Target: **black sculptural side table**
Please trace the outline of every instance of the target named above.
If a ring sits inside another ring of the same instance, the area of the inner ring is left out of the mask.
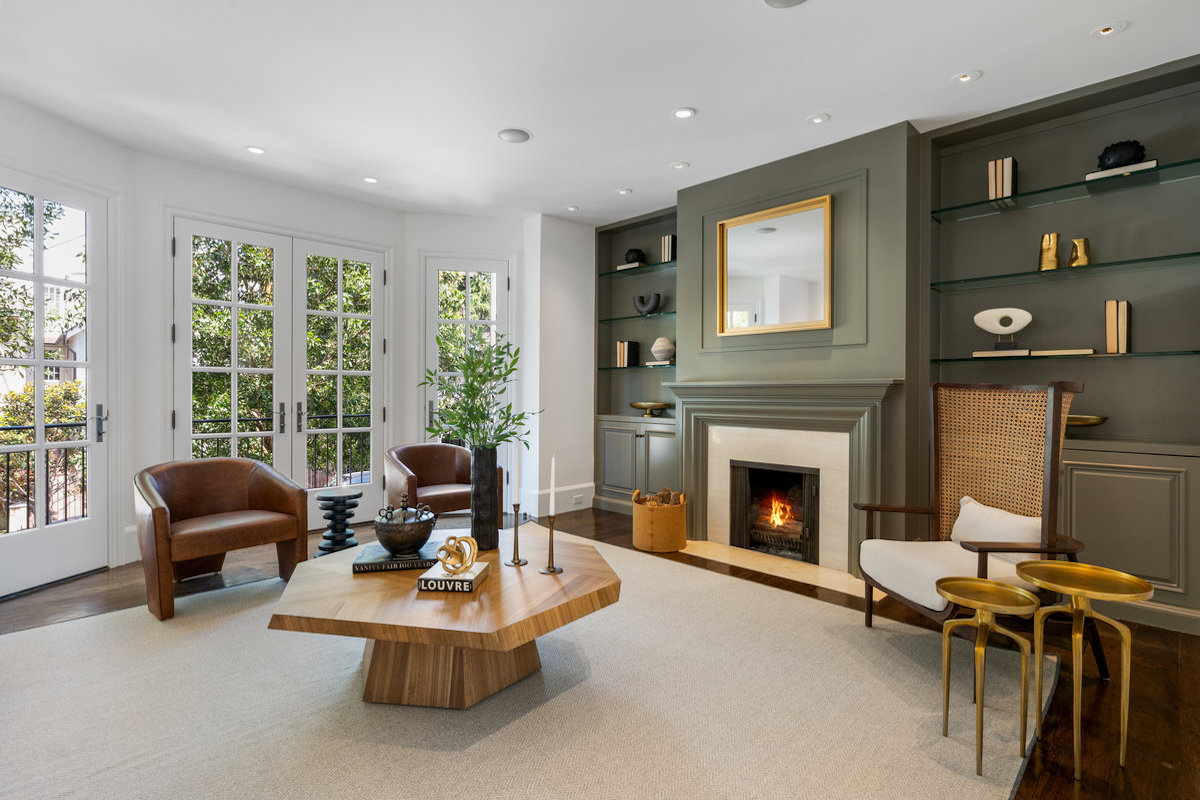
[[[359,505],[357,501],[363,494],[362,490],[355,492],[329,492],[316,495],[320,508],[326,512],[322,516],[328,520],[328,529],[323,535],[323,540],[318,546],[318,552],[313,555],[316,557],[357,546],[359,544],[348,527],[347,522],[354,514],[354,509]]]

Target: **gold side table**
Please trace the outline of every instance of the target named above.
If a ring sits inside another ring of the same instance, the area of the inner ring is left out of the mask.
[[[977,630],[974,651],[976,723],[976,774],[982,776],[982,740],[984,683],[986,646],[989,633],[994,632],[1012,639],[1020,648],[1021,668],[1020,756],[1024,756],[1026,745],[1028,686],[1030,647],[1028,641],[996,623],[995,614],[1029,617],[1040,605],[1037,597],[1025,589],[989,579],[973,577],[947,577],[936,580],[936,588],[939,594],[951,602],[976,610],[973,618],[948,620],[943,625],[943,737],[948,735],[948,700],[950,669],[950,650],[951,634],[956,628],[972,624]]]
[[[1041,707],[1042,687],[1041,683],[1044,624],[1046,618],[1053,613],[1066,613],[1072,616],[1073,721],[1075,780],[1081,780],[1081,711],[1083,642],[1084,620],[1089,617],[1109,624],[1120,633],[1122,644],[1120,767],[1125,767],[1128,718],[1131,650],[1131,632],[1127,626],[1092,609],[1091,600],[1131,602],[1149,599],[1153,594],[1153,587],[1141,578],[1104,567],[1067,561],[1032,560],[1017,564],[1017,575],[1035,586],[1070,597],[1068,603],[1040,608],[1034,616],[1034,641],[1037,676],[1038,707]],[[1041,734],[1041,715],[1037,719],[1037,734]]]

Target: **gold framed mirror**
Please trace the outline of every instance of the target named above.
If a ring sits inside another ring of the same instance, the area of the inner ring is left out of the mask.
[[[831,265],[832,196],[828,194],[723,220],[718,223],[718,336],[832,328]]]

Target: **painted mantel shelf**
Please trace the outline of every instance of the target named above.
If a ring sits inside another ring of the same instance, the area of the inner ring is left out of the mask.
[[[708,513],[705,488],[708,484],[708,456],[710,426],[750,427],[791,430],[848,432],[850,445],[850,498],[877,499],[881,484],[882,406],[887,393],[904,382],[900,379],[876,379],[769,381],[688,381],[663,384],[677,396],[677,425],[685,487],[688,498],[688,538],[705,539]],[[866,533],[861,515],[850,515],[850,541],[859,542]],[[857,575],[857,546],[850,546],[849,572]]]

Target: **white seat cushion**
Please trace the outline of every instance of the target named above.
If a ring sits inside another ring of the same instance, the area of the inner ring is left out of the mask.
[[[885,590],[936,611],[945,609],[949,602],[936,592],[937,578],[952,576],[977,576],[978,555],[961,547],[958,543],[951,541],[902,541],[870,539],[862,542],[860,549],[860,568]],[[1017,586],[1036,592],[1037,588],[1017,577],[1015,563],[990,555],[988,561],[988,578]]]

